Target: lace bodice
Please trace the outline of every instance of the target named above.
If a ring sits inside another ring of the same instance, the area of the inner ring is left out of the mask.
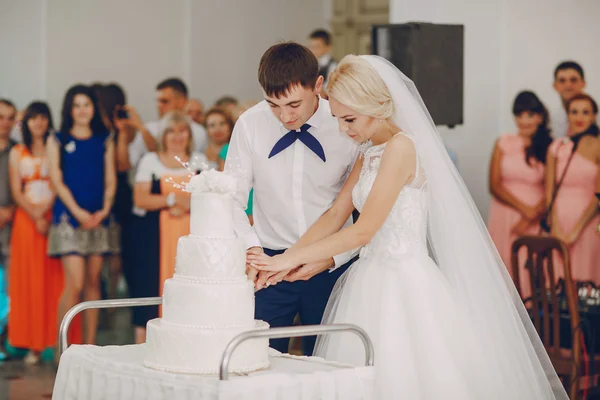
[[[360,254],[361,259],[372,258],[376,253],[378,257],[397,258],[416,253],[422,253],[427,254],[426,233],[427,229],[427,183],[425,173],[417,156],[417,164],[413,181],[402,189],[393,207],[382,226],[372,239],[369,244],[363,247]],[[386,143],[374,147],[369,142],[361,145],[360,152],[363,159],[363,164],[359,179],[354,188],[352,194],[353,204],[360,213],[365,204],[376,178]]]

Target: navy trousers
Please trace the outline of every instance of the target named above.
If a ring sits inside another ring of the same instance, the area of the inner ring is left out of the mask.
[[[292,326],[295,317],[298,312],[303,325],[320,324],[330,295],[337,280],[359,256],[357,256],[331,273],[328,269],[316,275],[307,281],[288,282],[284,281],[260,290],[255,293],[255,315],[257,319],[266,321],[273,327],[279,327]],[[288,353],[289,338],[270,339],[270,346],[280,352]],[[303,349],[304,355],[312,355],[316,341],[316,335],[302,338]],[[264,253],[270,256],[283,253],[285,250],[272,250],[264,248]]]

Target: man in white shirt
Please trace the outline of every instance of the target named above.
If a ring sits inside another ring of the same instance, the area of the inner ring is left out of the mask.
[[[159,120],[147,123],[144,128],[135,137],[129,145],[129,153],[130,163],[134,168],[142,155],[149,151],[154,151],[164,128],[161,121],[164,116],[171,111],[184,111],[188,100],[188,89],[184,82],[177,78],[169,78],[158,84],[156,88],[156,97]],[[204,152],[207,146],[207,135],[204,127],[194,121],[190,121],[195,152]]]
[[[561,137],[568,134],[568,120],[566,110],[567,102],[576,95],[582,93],[586,85],[583,68],[577,62],[571,61],[564,61],[555,68],[553,86],[556,91],[561,97],[561,107],[553,112],[552,111],[550,120],[552,133],[554,137]]]
[[[295,43],[283,43],[271,46],[262,57],[259,68],[259,80],[266,99],[241,115],[235,126],[229,148],[225,169],[238,177],[235,215],[237,235],[245,239],[248,252],[257,253],[264,252],[269,255],[280,254],[295,243],[320,216],[328,210],[341,190],[357,158],[357,145],[340,131],[336,119],[332,116],[328,101],[319,97],[324,79],[318,75],[318,61],[306,47]],[[256,283],[256,318],[269,322],[272,327],[292,325],[297,312],[303,324],[319,324],[332,289],[337,279],[356,258],[356,252],[349,253],[270,276],[247,266],[248,277]],[[250,225],[244,212],[250,188],[254,188],[253,209],[254,226]],[[289,339],[276,339],[271,341],[271,346],[282,352],[288,352]],[[303,345],[305,354],[312,354],[316,337],[304,338]]]
[[[319,29],[312,32],[309,36],[309,48],[318,59],[319,69],[319,76],[322,76],[324,80],[323,86],[321,94],[324,98],[327,98],[327,87],[329,74],[337,67],[337,61],[332,56],[332,41],[330,33],[325,30]]]

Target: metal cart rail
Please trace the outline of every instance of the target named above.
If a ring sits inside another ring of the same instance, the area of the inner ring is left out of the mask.
[[[374,362],[374,354],[373,345],[367,333],[361,328],[352,324],[333,324],[329,325],[313,325],[293,327],[273,328],[266,330],[242,332],[233,338],[224,350],[219,369],[219,380],[229,380],[228,368],[233,353],[240,344],[247,340],[257,338],[281,338],[298,337],[329,334],[337,332],[351,332],[357,335],[362,341],[365,348],[365,366],[372,366]],[[149,297],[147,298],[119,299],[88,301],[80,303],[71,308],[65,315],[60,325],[58,351],[60,355],[68,348],[67,335],[69,327],[74,317],[82,311],[90,309],[131,307],[161,305],[163,297]]]

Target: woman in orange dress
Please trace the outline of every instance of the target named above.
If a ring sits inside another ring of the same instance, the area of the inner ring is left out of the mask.
[[[170,182],[170,178],[177,183],[189,182],[190,172],[182,167],[178,159],[182,162],[190,162],[192,170],[198,168],[194,166],[206,165],[207,159],[204,154],[192,153],[193,145],[190,125],[184,113],[174,112],[165,117],[164,129],[161,142],[162,150],[157,153],[160,163],[170,170],[180,168],[180,173],[161,177],[160,183],[162,196],[166,195],[167,208],[162,209],[159,216],[160,242],[160,277],[159,286],[161,296],[164,281],[172,277],[174,273],[178,239],[190,233],[190,196],[180,188],[176,187]]]
[[[517,135],[503,135],[498,139],[493,152],[490,168],[490,191],[492,195],[488,221],[488,230],[509,273],[513,275],[511,260],[511,250],[514,240],[520,235],[536,235],[539,230],[539,220],[545,211],[544,188],[544,173],[547,151],[552,140],[548,126],[548,113],[544,105],[533,92],[523,91],[517,95],[513,107],[513,113],[518,131]],[[529,297],[530,287],[524,263],[520,263],[519,272],[521,296]]]
[[[23,119],[23,144],[15,145],[10,153],[10,182],[12,194],[17,206],[14,220],[11,240],[12,268],[10,269],[9,294],[11,301],[11,310],[9,314],[9,342],[12,346],[31,350],[24,359],[27,364],[36,364],[39,360],[40,352],[47,348],[55,346],[57,341],[56,323],[58,302],[64,283],[63,273],[60,260],[47,256],[47,235],[55,194],[51,187],[45,150],[45,143],[52,126],[51,114],[47,104],[40,102],[34,102],[28,106]],[[70,341],[81,343],[81,328],[73,324],[70,333]]]
[[[575,281],[591,281],[600,286],[600,236],[597,230],[600,220],[595,193],[600,192],[600,148],[599,129],[597,123],[598,105],[589,95],[581,94],[573,97],[567,104],[569,127],[568,137],[555,140],[549,149],[546,182],[546,195],[549,200],[555,194],[555,200],[551,213],[551,234],[562,240],[569,246],[571,274]],[[556,189],[562,179],[560,186]]]

